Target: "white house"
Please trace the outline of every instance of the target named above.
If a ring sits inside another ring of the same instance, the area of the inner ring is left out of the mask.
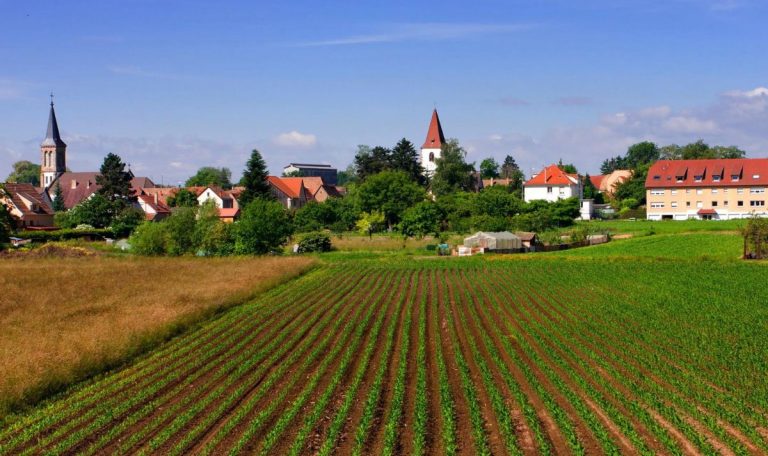
[[[524,185],[524,201],[529,202],[535,200],[545,200],[550,202],[554,202],[558,200],[574,197],[581,199],[583,194],[583,188],[580,177],[576,174],[570,174],[565,172],[556,165],[553,164],[545,168],[530,179]]]

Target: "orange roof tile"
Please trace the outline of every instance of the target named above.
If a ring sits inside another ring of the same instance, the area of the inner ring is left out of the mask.
[[[532,178],[525,182],[524,186],[561,185],[573,185],[579,182],[579,175],[566,173],[556,165],[553,164],[545,168]]]

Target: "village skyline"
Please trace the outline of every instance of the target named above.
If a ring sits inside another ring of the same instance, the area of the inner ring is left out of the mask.
[[[0,56],[9,63],[0,75],[0,116],[5,125],[0,137],[0,168],[6,175],[16,160],[36,161],[45,126],[49,91],[53,90],[64,140],[69,144],[68,163],[72,170],[93,170],[110,151],[124,157],[135,172],[174,186],[203,166],[229,167],[236,180],[251,149],[259,149],[275,175],[289,162],[320,162],[342,169],[351,163],[358,144],[393,146],[402,136],[417,144],[423,141],[432,108],[439,109],[447,137],[456,137],[468,152],[469,162],[514,155],[526,174],[562,158],[587,173],[596,173],[602,160],[625,152],[627,146],[647,139],[661,145],[697,141],[740,146],[751,157],[766,156],[768,141],[763,128],[768,118],[767,64],[752,58],[766,37],[759,20],[767,8],[758,2],[692,0],[671,2],[626,1],[619,4],[597,1],[578,6],[554,0],[533,7],[522,2],[482,4],[469,11],[458,2],[391,5],[387,8],[361,4],[351,8],[333,4],[309,17],[299,13],[311,5],[265,3],[258,8],[237,2],[213,9],[202,4],[180,11],[174,2],[132,5],[83,3],[63,6],[50,1],[30,12],[25,5],[9,5],[0,21],[0,38],[15,45],[0,48]]]

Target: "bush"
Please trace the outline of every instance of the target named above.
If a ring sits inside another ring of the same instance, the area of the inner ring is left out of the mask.
[[[332,246],[330,237],[324,233],[319,232],[317,233],[311,233],[306,235],[301,238],[298,244],[298,253],[325,252],[330,251]]]
[[[147,221],[137,227],[132,235],[129,239],[129,243],[131,247],[131,251],[143,255],[162,255],[166,253],[168,238],[167,225],[164,223],[155,223]]]
[[[30,239],[34,242],[39,242],[58,241],[74,239],[87,239],[96,238],[113,237],[114,235],[111,229],[98,229],[90,227],[89,229],[63,229],[55,231],[23,231],[18,234],[19,238]]]
[[[235,245],[234,251],[239,254],[264,254],[278,250],[286,243],[289,236],[294,232],[289,215],[282,205],[276,201],[258,198],[247,204],[242,210],[240,220],[235,223],[234,231]]]
[[[194,253],[196,244],[195,240],[196,212],[195,208],[183,207],[175,210],[172,216],[161,222],[166,227],[168,239],[166,247],[166,252],[170,255],[182,255],[188,253]]]
[[[139,209],[132,207],[128,207],[119,213],[111,223],[110,228],[116,237],[124,237],[129,236],[145,219],[145,213]]]

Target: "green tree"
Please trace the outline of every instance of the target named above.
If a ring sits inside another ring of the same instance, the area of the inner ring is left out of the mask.
[[[128,237],[145,219],[145,213],[140,209],[132,206],[128,206],[118,212],[111,222],[109,227],[116,237]]]
[[[66,210],[63,193],[60,183],[57,180],[57,184],[54,192],[54,196],[52,204],[52,207],[55,212],[61,212]]]
[[[10,183],[28,183],[34,186],[40,186],[40,165],[31,162],[26,160],[18,161],[13,164],[13,172],[7,177],[6,181]]]
[[[197,212],[195,208],[185,207],[176,209],[170,217],[161,222],[166,225],[167,235],[167,239],[166,250],[169,255],[179,256],[189,253],[194,253],[197,239],[195,238],[197,219]]]
[[[421,238],[429,234],[438,235],[444,215],[438,205],[431,201],[422,201],[409,208],[403,213],[399,228],[403,236]]]
[[[80,225],[89,225],[98,228],[105,228],[110,226],[116,215],[125,208],[120,200],[115,201],[111,201],[98,192],[76,206],[66,213],[65,228],[71,228]]]
[[[228,229],[229,224],[225,223],[220,219],[217,206],[213,200],[208,200],[197,208],[196,221],[194,229],[194,236],[195,252],[199,251],[206,255],[226,255],[232,252],[234,246],[230,230]]]
[[[468,191],[472,190],[474,164],[470,164],[466,162],[466,151],[461,147],[456,139],[450,139],[442,148],[441,157],[436,160],[437,166],[431,184],[432,190],[435,195],[439,196],[458,191]]]
[[[426,194],[423,188],[410,179],[408,175],[401,171],[385,171],[368,177],[356,190],[357,201],[362,211],[371,213],[377,211],[382,213],[389,228],[391,228],[399,221],[402,214],[407,208],[425,199]]]
[[[480,172],[483,179],[500,178],[499,165],[494,158],[490,157],[481,161],[480,168]]]
[[[645,204],[646,199],[645,182],[650,164],[645,164],[632,171],[632,176],[628,179],[618,184],[614,192],[614,198],[620,202],[621,201],[628,198],[633,198],[641,205]]]
[[[225,189],[229,189],[232,187],[231,178],[231,171],[225,167],[219,168],[207,166],[206,167],[202,167],[192,176],[186,181],[185,186],[189,187],[194,186],[217,186]]]
[[[391,151],[385,147],[377,146],[372,148],[366,145],[359,145],[358,150],[355,156],[354,164],[358,181],[362,182],[370,176],[388,170],[392,169],[391,156]]]
[[[475,210],[475,202],[478,194],[470,192],[461,191],[452,193],[445,194],[437,198],[437,204],[445,215],[445,221],[443,229],[462,233],[469,231],[470,227],[470,219]]]
[[[96,176],[96,182],[100,187],[97,193],[109,201],[115,203],[114,208],[117,212],[136,200],[131,184],[132,174],[125,170],[125,166],[120,157],[110,152],[105,158],[100,168],[100,174]],[[115,216],[116,212],[109,214]]]
[[[677,160],[682,159],[682,148],[678,145],[672,144],[670,145],[664,146],[660,148],[660,160]]]
[[[171,195],[167,198],[167,202],[168,206],[173,207],[195,207],[199,204],[197,198],[194,193],[185,188],[181,188],[175,194]]]
[[[716,158],[726,159],[730,159],[745,158],[746,152],[742,150],[736,146],[713,146],[712,149]]]
[[[166,253],[168,238],[167,223],[158,223],[145,221],[137,227],[129,239],[129,243],[131,247],[131,251],[137,254],[143,255],[156,256],[163,255]]]
[[[558,163],[558,167],[564,172],[570,174],[578,174],[578,171],[576,167],[572,164],[564,164],[561,158]]]
[[[586,174],[584,178],[583,193],[583,199],[592,199],[597,204],[603,204],[604,200],[604,197],[594,185],[591,180],[589,174]]]
[[[651,164],[660,159],[660,149],[654,142],[645,141],[631,145],[628,149],[624,159],[624,164],[627,168],[633,170],[642,165]]]
[[[601,173],[605,175],[609,174],[616,170],[625,169],[627,168],[623,156],[617,156],[612,158],[606,159],[602,162],[600,169]]]
[[[266,164],[258,150],[253,149],[242,176],[240,183],[244,188],[239,200],[240,206],[245,206],[255,199],[274,199],[272,192],[267,179],[269,174],[267,169]]]
[[[0,204],[0,244],[8,242],[10,235],[14,230],[15,225],[12,217],[8,209],[5,204]],[[0,200],[5,194],[5,189],[0,183]]]
[[[507,155],[504,160],[501,166],[501,177],[507,179],[511,179],[515,173],[520,173],[522,174],[520,169],[514,158],[510,155]]]
[[[370,236],[374,233],[383,230],[385,225],[385,218],[384,214],[378,211],[374,211],[370,213],[366,212],[362,212],[355,225],[360,234],[366,234]]]
[[[286,244],[289,237],[294,232],[289,214],[279,202],[270,199],[258,198],[249,202],[242,210],[240,219],[236,222],[234,228],[235,252],[239,254],[265,254],[279,249]]]
[[[493,186],[484,189],[475,196],[472,213],[475,215],[486,215],[494,217],[507,217],[512,216],[519,212],[524,202],[507,187],[497,186]]]
[[[338,172],[337,175],[337,186],[345,186],[356,181],[357,179],[356,173],[356,169],[354,164],[350,164],[346,169]]]
[[[389,158],[390,169],[394,171],[401,171],[407,174],[413,180],[422,185],[426,185],[426,179],[424,176],[424,171],[420,163],[419,154],[411,142],[404,138],[402,138],[391,151]]]

